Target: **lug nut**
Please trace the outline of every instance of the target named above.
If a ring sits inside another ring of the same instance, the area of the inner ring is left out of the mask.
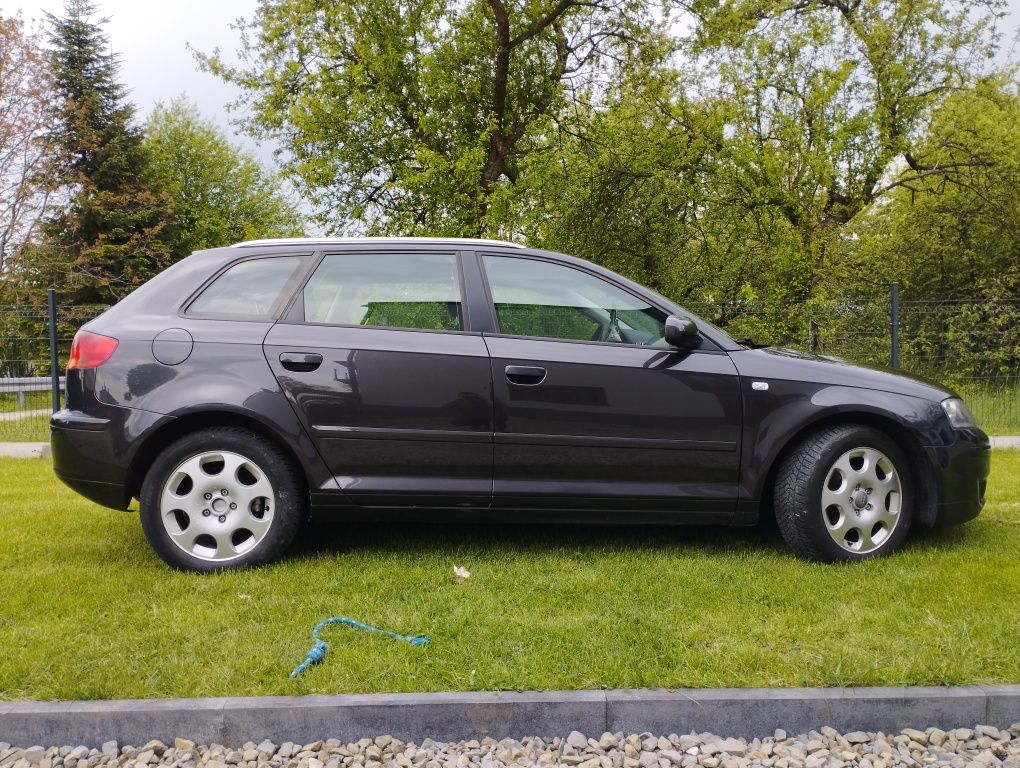
[[[235,503],[230,503],[229,507],[231,510],[235,510],[237,508],[237,504]]]
[[[202,515],[207,517],[210,516],[211,513],[209,509],[203,509],[202,514]]]
[[[227,489],[222,489],[221,491],[221,495],[226,496],[228,495],[228,493]]]
[[[204,494],[204,498],[207,500],[209,500],[212,498],[212,494],[207,492],[207,493]]]
[[[865,506],[866,510],[871,510],[872,508],[872,503],[871,505],[870,503]]]
[[[220,515],[218,518],[219,522],[221,523],[225,523],[226,521],[226,516],[224,515]]]

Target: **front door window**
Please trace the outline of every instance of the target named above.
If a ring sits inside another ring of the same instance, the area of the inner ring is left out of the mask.
[[[668,314],[635,296],[595,276],[581,270],[540,260],[499,256],[484,256],[484,264],[501,333],[507,335],[567,340],[606,342],[657,347],[669,347],[664,338],[664,324]]]

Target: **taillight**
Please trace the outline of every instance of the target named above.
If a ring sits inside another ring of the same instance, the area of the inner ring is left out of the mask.
[[[118,339],[90,332],[79,330],[75,335],[72,342],[67,369],[86,369],[99,367],[103,364],[112,356],[118,345]]]

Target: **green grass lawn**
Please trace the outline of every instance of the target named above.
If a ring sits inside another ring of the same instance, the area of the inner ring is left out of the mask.
[[[49,421],[50,417],[48,412],[44,415],[37,415],[11,421],[0,421],[0,442],[49,442],[50,438]]]
[[[0,442],[49,442],[49,410],[51,406],[51,395],[49,391],[25,393],[25,406],[18,405],[15,393],[0,393],[0,415],[9,414],[19,411],[29,410],[33,411],[46,410],[46,414],[37,414],[14,420],[0,419]]]
[[[851,566],[823,566],[795,560],[774,531],[709,528],[528,528],[469,526],[320,525],[304,535],[289,558],[269,568],[203,577],[172,572],[149,551],[135,514],[102,509],[83,500],[54,480],[48,461],[0,459],[0,699],[110,698],[494,689],[576,689],[609,687],[806,686],[989,683],[1020,682],[1020,615],[1012,602],[1020,589],[1020,451],[996,452],[987,508],[978,519],[962,527],[918,536],[897,556]],[[403,633],[430,635],[433,641],[423,649],[338,626],[323,633],[332,647],[324,662],[293,682],[287,676],[312,644],[308,632],[315,622],[331,614],[349,616]],[[473,576],[460,586],[451,579],[453,564],[467,567]]]
[[[1005,388],[975,387],[964,388],[961,393],[973,413],[978,424],[989,435],[1020,435],[1020,386],[1004,387]]]
[[[0,413],[8,413],[20,410],[49,409],[52,405],[51,392],[47,390],[45,391],[36,391],[24,393],[25,401],[23,405],[18,402],[16,393],[4,392],[0,392]]]

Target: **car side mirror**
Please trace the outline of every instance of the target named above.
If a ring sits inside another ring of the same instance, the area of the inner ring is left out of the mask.
[[[664,338],[667,343],[680,349],[691,350],[701,345],[701,338],[698,332],[696,324],[688,316],[670,315],[665,322]]]

